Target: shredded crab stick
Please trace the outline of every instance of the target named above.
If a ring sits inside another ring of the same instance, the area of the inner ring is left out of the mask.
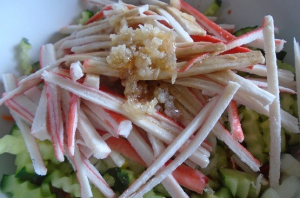
[[[99,122],[99,120],[92,110],[85,105],[86,104],[81,104],[81,107],[80,107],[84,112],[93,126],[94,126],[94,128],[98,130],[102,130],[104,131],[106,130],[103,125],[103,124]]]
[[[207,178],[198,171],[195,172],[195,174],[189,174],[187,175],[180,171],[183,169],[175,169],[175,171],[171,174],[174,174],[180,177],[177,177],[175,181],[173,177],[174,176],[170,175],[162,182],[162,183],[168,191],[172,197],[185,197],[187,196],[180,186],[178,186],[178,183],[188,188],[196,191],[197,192],[202,192],[206,183],[207,183]],[[153,162],[155,160],[153,152],[148,144],[135,128],[134,128],[130,134],[128,138],[128,140],[136,151],[143,159],[147,165],[148,166],[150,166]],[[191,182],[193,177],[194,176],[198,176],[201,175],[201,177],[198,177],[196,182]],[[158,153],[162,153],[164,149],[164,145],[163,147],[158,148]],[[183,165],[180,166],[184,169],[190,169]],[[155,138],[154,136],[150,135],[151,136]],[[186,180],[183,178],[187,178]],[[148,135],[149,137],[149,132]]]
[[[82,156],[82,160],[85,167],[86,173],[89,179],[107,198],[113,198],[115,197],[115,193],[114,192],[109,186],[107,183],[100,174],[98,170],[92,165],[88,159]]]
[[[267,85],[266,79],[254,79],[256,78],[252,79],[248,78],[251,82],[259,87],[264,89],[268,88],[268,83]],[[293,94],[297,94],[295,93],[297,92],[292,89],[286,87],[280,86],[279,87],[279,91],[282,92]]]
[[[281,141],[281,116],[280,112],[279,91],[279,87],[278,79],[276,58],[274,40],[274,24],[272,16],[266,16],[264,19],[264,23],[265,25],[263,29],[265,44],[266,64],[267,68],[267,72],[268,88],[269,92],[276,96],[275,100],[270,105],[269,111],[270,113],[270,170],[269,175],[270,181],[270,185],[273,189],[279,186],[280,170],[280,159],[281,147],[279,146]]]
[[[51,139],[49,129],[48,131],[47,124],[47,105],[46,90],[44,86],[37,109],[31,128],[31,134],[42,141],[47,139],[49,140]]]
[[[45,84],[46,88],[47,108],[47,113],[48,123],[50,131],[52,142],[54,147],[55,155],[58,161],[62,162],[63,160],[64,162],[64,136],[63,119],[61,107],[61,88],[53,84],[49,83]]]
[[[203,90],[204,91],[212,92],[214,96],[214,94],[219,94],[222,92],[223,88],[220,84],[202,79],[193,77],[188,77],[190,78],[185,78],[177,79],[175,83],[176,84],[188,87],[190,87]],[[269,116],[269,106],[263,106],[261,102],[253,98],[243,94],[239,94],[239,90],[238,93],[234,96],[234,100],[238,102],[240,104],[242,104],[249,108],[254,110],[259,113],[264,115]],[[297,118],[281,109],[282,125],[284,128],[293,133],[299,133],[298,123]]]
[[[81,154],[77,145],[75,145],[74,162],[74,164],[76,168],[76,174],[78,181],[80,185],[80,189],[81,195],[82,198],[88,198],[93,197],[90,184],[88,180],[87,171],[84,165],[84,162],[82,161]]]
[[[68,120],[66,130],[67,128],[67,139],[68,151],[72,157],[74,155],[75,145],[75,133],[77,128],[78,120],[78,113],[80,106],[80,98],[76,95],[74,94],[73,93],[69,102]]]
[[[15,96],[16,95],[21,94],[28,90],[32,87],[37,85],[42,81],[39,79],[34,79],[36,80],[32,80],[24,84],[18,86],[14,89],[4,94],[0,100],[0,105],[1,105],[7,100]]]
[[[244,138],[244,134],[241,126],[240,119],[238,113],[238,111],[236,101],[232,100],[229,105],[227,110],[228,114],[229,121],[231,129],[231,132],[234,138],[235,139],[240,142],[243,142]]]
[[[297,91],[297,100],[298,108],[298,112],[300,112],[300,95],[299,97],[300,93],[300,53],[299,44],[294,37],[294,48],[295,64],[296,75]],[[299,122],[300,120],[300,115],[299,117]]]
[[[278,77],[279,83],[280,85],[291,89],[296,90],[296,85],[294,79],[294,75],[292,72],[285,70],[278,69]],[[265,65],[255,65],[251,68],[253,69],[245,68],[238,68],[237,70],[246,72],[252,74],[254,74],[265,77],[267,76],[267,69]]]
[[[216,100],[213,100],[204,107],[201,111],[194,119],[177,137],[166,149],[153,163],[140,177],[138,180],[137,180],[125,191],[124,192],[122,196],[126,197],[133,193],[151,177],[172,157],[175,153],[185,142],[197,129],[205,120],[207,115],[212,108],[215,104]]]
[[[36,174],[41,175],[46,175],[47,171],[47,168],[46,168],[41,155],[36,139],[30,133],[30,127],[17,115],[12,111],[10,109],[10,112],[17,124],[23,137],[30,156]],[[13,74],[5,74],[1,77],[3,77],[3,81],[5,90],[8,92],[16,88],[17,87],[16,82],[16,80]]]
[[[68,61],[77,61],[82,59],[85,60],[87,56],[90,57],[89,55],[70,55],[72,56],[67,56],[58,60],[54,63],[41,68],[41,69],[30,75],[19,81],[18,86],[13,90],[5,94],[0,100],[0,105],[1,105],[7,100],[18,94],[24,93],[26,91],[32,87],[37,85],[41,83],[42,79],[41,80],[41,75],[43,72],[44,71],[49,71],[57,67],[62,63]]]
[[[182,68],[178,69],[178,72],[184,72],[191,68],[196,62],[200,62],[204,59],[208,57],[208,53],[203,53],[205,54],[201,54],[190,60],[186,62],[184,66]]]
[[[254,157],[249,151],[238,142],[234,139],[232,135],[218,122],[215,126],[213,130],[213,132],[216,136],[216,137],[224,142],[240,159],[245,163],[255,172],[259,171],[260,166],[261,166],[260,162],[256,159]]]
[[[261,38],[263,37],[263,33],[262,28],[257,28],[259,29],[252,30],[252,31],[242,35],[230,41],[226,44],[226,50],[229,50],[234,48],[240,46],[244,45],[256,40],[256,39]]]
[[[77,61],[77,62],[71,64],[70,69],[70,74],[71,78],[73,81],[77,81],[78,80],[84,76],[84,74],[82,70],[82,66],[80,62],[81,61]]]
[[[25,96],[37,105],[38,105],[39,101],[40,100],[42,91],[36,86],[33,87],[26,91],[24,93]]]
[[[248,43],[248,46],[251,47],[257,48],[264,49],[264,42],[263,38],[259,38],[255,40],[250,43]],[[275,51],[278,52],[282,51],[284,47],[284,45],[286,42],[285,40],[279,39],[275,39]]]
[[[56,59],[56,56],[54,46],[53,44],[48,44],[41,46],[40,51],[40,62],[41,68],[46,67],[48,65],[55,63]]]
[[[275,96],[271,93],[262,89],[261,89],[255,85],[250,81],[236,74],[233,71],[229,70],[211,74],[207,74],[207,76],[218,83],[225,85],[230,81],[234,81],[240,84],[242,86],[239,90],[240,94],[244,94],[252,97],[260,101],[264,106],[267,105],[271,104],[275,98]]]
[[[213,108],[207,117],[202,121],[201,125],[202,125],[192,141],[184,150],[184,152],[180,153],[171,163],[164,168],[155,176],[140,189],[136,189],[131,190],[131,186],[122,194],[126,196],[133,194],[133,197],[140,197],[162,181],[162,180],[172,172],[190,156],[199,146],[204,140],[209,133],[213,128],[218,121],[223,112],[227,107],[231,100],[232,100],[233,96],[240,87],[237,83],[229,82],[224,91],[218,99]],[[175,140],[165,151],[164,153],[159,156],[164,156],[166,152],[172,145],[176,145]],[[145,171],[139,179],[135,183],[143,177]],[[152,164],[151,169],[154,165],[157,160]],[[154,174],[151,174],[150,177],[148,175],[147,179],[148,179]],[[135,190],[138,190],[137,193],[134,193]],[[209,120],[209,123],[204,121]],[[147,180],[140,180],[146,182]],[[157,172],[157,167],[155,167]],[[202,111],[204,111],[205,107],[204,108]],[[178,141],[180,141],[179,139],[178,137]],[[161,160],[158,161],[161,162]],[[161,168],[161,166],[158,167]]]
[[[183,186],[198,193],[202,193],[203,190],[208,182],[208,178],[205,176],[199,171],[189,167],[182,164],[182,165],[178,166],[172,173],[172,176]],[[165,149],[165,147],[163,143],[158,139],[152,135],[148,133],[149,142],[150,140],[154,153],[154,157],[157,158]],[[170,174],[167,178],[162,181],[163,184],[166,179],[169,180],[167,179],[171,176]],[[178,195],[174,197],[185,197],[183,196],[178,196]],[[168,165],[169,161],[165,164]]]
[[[80,108],[79,111],[79,115],[78,124],[77,128],[85,142],[90,148],[93,152],[93,156],[98,159],[102,159],[107,157],[111,151],[111,150],[96,130],[92,125],[84,113]]]
[[[118,137],[120,136],[127,137],[129,134],[132,128],[132,122],[121,115],[112,111],[102,108],[104,107],[94,105],[94,108],[91,108],[91,109],[97,117],[98,119],[102,121],[102,122],[99,123],[103,123],[103,127],[114,136]]]
[[[32,124],[37,108],[37,105],[33,102],[27,97],[25,95],[21,94],[22,95],[17,95],[10,99],[5,102],[6,106],[8,107],[25,120],[27,123]]]
[[[185,2],[181,0],[180,3],[180,9],[194,16],[199,24],[203,27],[210,33],[211,33],[219,38],[224,41],[230,41],[234,39],[235,37],[233,35],[217,25],[217,24],[210,20],[204,15],[194,8]]]

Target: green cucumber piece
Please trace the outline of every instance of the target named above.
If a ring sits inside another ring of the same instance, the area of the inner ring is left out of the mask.
[[[133,171],[128,170],[117,167],[112,168],[108,169],[104,175],[104,178],[108,178],[108,175],[114,178],[114,183],[112,187],[113,190],[121,194],[122,193],[136,180],[136,178]]]
[[[1,191],[7,194],[13,195],[12,196],[12,198],[22,198],[26,197],[35,198],[55,198],[56,196],[57,195],[51,193],[49,185],[47,188],[46,186],[40,187],[28,181],[24,181],[20,178],[16,178],[14,174],[11,175],[4,175],[1,182]]]
[[[222,1],[220,0],[214,0],[204,12],[204,15],[209,16],[214,16],[217,10],[221,7]]]
[[[237,37],[247,33],[254,30],[258,28],[258,26],[253,26],[255,27],[245,27],[240,29],[233,33],[233,35]]]
[[[243,107],[239,107],[239,111],[243,118],[242,117],[241,123],[245,138],[244,141],[246,145],[247,150],[258,160],[259,160],[261,164],[266,164],[268,161],[268,156],[264,151],[266,146],[263,137],[262,131],[260,127],[260,123],[261,123],[260,119],[260,115],[256,112],[247,108]]]
[[[194,198],[232,198],[231,192],[226,188],[223,187],[219,189],[219,190],[212,194],[211,193],[203,192],[203,194],[201,195],[197,194],[193,194],[189,197]]]
[[[266,146],[265,147],[264,152],[268,154],[270,151],[270,126],[269,119],[265,121],[260,124],[261,130],[262,128],[263,135],[263,139],[265,143]],[[283,152],[287,151],[287,149],[285,135],[283,127],[281,130],[281,152]]]
[[[253,186],[252,184],[256,183],[256,177],[250,174],[241,171],[230,169],[220,169],[219,172],[221,177],[221,181],[224,186],[229,189],[229,190],[234,197],[239,198],[248,198],[246,197],[253,198],[257,198],[259,194]]]

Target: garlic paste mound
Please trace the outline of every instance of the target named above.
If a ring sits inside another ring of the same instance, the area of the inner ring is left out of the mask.
[[[150,24],[138,25],[135,29],[127,26],[127,22],[124,18],[120,23],[120,27],[116,34],[111,34],[111,39],[113,46],[109,55],[106,59],[109,67],[116,70],[120,71],[121,75],[120,78],[125,89],[124,93],[127,98],[127,102],[122,106],[128,111],[134,112],[138,114],[145,113],[151,114],[156,110],[164,111],[168,115],[175,119],[179,114],[174,105],[172,96],[168,94],[167,87],[161,88],[162,87],[152,88],[158,85],[152,82],[137,80],[142,77],[149,76],[157,76],[160,71],[169,71],[175,79],[177,74],[176,67],[175,40],[174,31],[164,31]],[[165,98],[162,100],[162,95]]]

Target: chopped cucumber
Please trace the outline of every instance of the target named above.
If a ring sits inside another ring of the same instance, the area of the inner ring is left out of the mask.
[[[19,54],[20,60],[19,58],[20,65],[25,75],[27,75],[31,73],[32,71],[32,67],[30,63],[31,59],[28,52],[32,47],[28,40],[29,39],[23,38],[20,43],[19,46]]]
[[[0,139],[0,154],[7,153],[13,154],[15,155],[20,153],[25,150],[26,150],[26,146],[24,141],[22,137],[20,136],[15,137],[15,136],[10,135],[6,135]]]
[[[253,198],[257,198],[260,192],[256,192],[256,190],[252,184],[256,182],[256,177],[250,174],[240,171],[232,169],[220,169],[219,172],[221,177],[221,181],[224,186],[229,189],[232,195],[237,198],[248,198],[246,197]]]
[[[94,15],[93,12],[90,11],[90,10],[86,10],[82,12],[81,13],[81,17],[82,18],[78,19],[77,23],[78,21],[78,24],[82,24],[83,25]]]
[[[209,16],[214,16],[217,10],[221,7],[222,1],[220,0],[214,0],[204,12],[204,15]]]
[[[46,184],[42,187],[37,186],[34,184],[28,181],[24,181],[20,178],[16,178],[14,174],[11,175],[4,175],[1,182],[1,188],[2,192],[13,195],[12,196],[12,198],[22,198],[26,197],[35,198],[55,198],[56,196],[57,195],[51,193],[49,184],[47,188]]]
[[[192,193],[191,198],[232,198],[232,196],[230,192],[227,188],[222,187],[222,188],[219,189],[219,190],[212,194],[212,193],[205,192],[201,195],[197,194],[193,194]]]
[[[21,137],[22,136],[20,131],[17,125],[15,124],[14,124],[10,132],[10,135],[16,137]]]
[[[25,180],[27,180],[35,184],[41,184],[43,180],[45,177],[46,176],[41,176],[36,174],[35,172],[31,170],[31,168],[29,169],[28,167],[24,166],[20,171],[16,172],[15,177],[18,178]]]
[[[166,198],[164,196],[158,195],[152,190],[148,192],[144,195],[143,194],[143,198]]]
[[[114,178],[115,181],[112,187],[112,188],[115,192],[122,193],[136,180],[136,178],[133,171],[123,169],[118,167],[115,167],[113,168],[108,169],[104,175],[104,178],[108,178],[109,177],[105,175],[108,175]]]
[[[265,147],[264,151],[265,153],[269,153],[270,151],[270,126],[269,119],[265,121],[260,124],[261,130],[262,128],[263,135],[263,139],[265,143],[266,146]],[[284,130],[282,127],[281,134],[281,152],[285,152],[287,150],[286,143],[286,142]]]
[[[51,183],[52,186],[56,188],[60,189],[66,192],[71,194],[71,195],[76,197],[80,197],[80,186],[77,180],[76,174],[75,173],[68,175],[63,172],[62,169],[59,169],[55,170],[46,177],[46,179],[42,182],[47,184]]]
[[[295,68],[289,64],[281,61],[279,60],[277,60],[277,64],[279,69],[282,69],[290,71],[294,73],[295,73]]]
[[[256,112],[247,108],[243,107],[239,107],[239,111],[243,118],[242,119],[241,123],[245,138],[244,142],[245,142],[247,150],[257,159],[261,162],[259,163],[266,164],[268,161],[268,156],[264,151],[265,147],[265,143],[263,139],[263,135],[260,126],[261,121],[260,120],[260,115]]]
[[[237,35],[237,37],[247,33],[258,28],[258,26],[253,26],[255,27],[248,27],[242,28],[233,33],[236,37]]]

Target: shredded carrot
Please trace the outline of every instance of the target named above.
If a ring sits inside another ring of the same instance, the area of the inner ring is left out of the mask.
[[[14,121],[13,117],[10,115],[3,115],[1,116],[2,118],[3,119],[7,121]]]

